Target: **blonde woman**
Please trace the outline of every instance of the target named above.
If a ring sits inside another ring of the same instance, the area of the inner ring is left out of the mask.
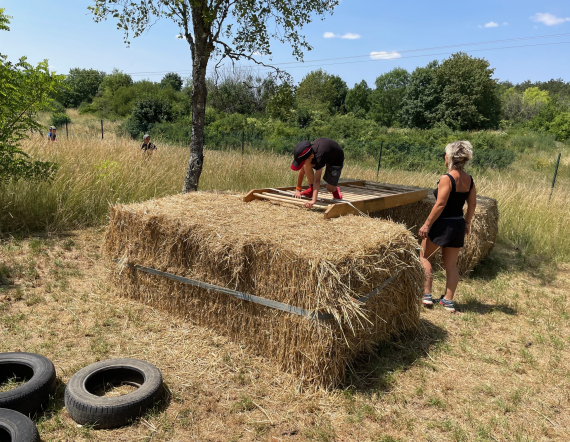
[[[472,145],[467,141],[457,141],[446,146],[444,155],[445,163],[449,173],[442,175],[434,192],[436,203],[426,221],[419,231],[419,235],[423,240],[421,246],[420,259],[425,271],[426,277],[424,288],[423,304],[428,307],[433,305],[432,293],[433,272],[430,260],[440,247],[446,272],[446,293],[437,301],[451,312],[455,312],[453,299],[459,279],[457,264],[458,257],[460,250],[464,245],[464,237],[469,234],[471,220],[475,211],[476,203],[476,191],[472,177],[463,170],[473,155]],[[467,210],[464,216],[463,207],[467,201]]]

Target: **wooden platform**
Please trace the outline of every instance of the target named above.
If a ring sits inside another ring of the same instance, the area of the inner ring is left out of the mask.
[[[343,195],[343,200],[332,199],[323,185],[316,203],[312,209],[324,211],[325,219],[333,218],[350,214],[371,213],[419,201],[427,197],[428,189],[420,189],[397,185],[365,181],[346,181],[338,184]],[[299,206],[303,206],[310,199],[306,198],[300,199],[294,198],[295,187],[253,189],[244,198],[245,203],[257,199],[262,199]]]

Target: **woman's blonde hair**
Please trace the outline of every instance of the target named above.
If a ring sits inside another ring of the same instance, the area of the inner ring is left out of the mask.
[[[457,142],[450,143],[446,146],[445,151],[449,161],[449,167],[454,168],[459,170],[463,170],[468,162],[472,159],[473,155],[473,147],[469,141],[455,141]]]

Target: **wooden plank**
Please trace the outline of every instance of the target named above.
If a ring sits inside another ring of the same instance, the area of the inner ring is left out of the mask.
[[[273,190],[270,188],[264,188],[260,189],[254,189],[247,193],[244,197],[243,202],[249,202],[255,199],[258,199],[253,196],[255,192],[256,193],[270,192]],[[346,184],[351,184],[359,186],[363,186],[367,182],[363,180],[350,180],[348,181],[339,183],[339,185]],[[274,189],[289,191],[295,191],[297,186],[291,186],[289,187],[278,187]],[[309,187],[307,186],[302,186],[303,190]]]
[[[371,213],[402,205],[408,204],[422,200],[427,196],[428,188],[414,191],[367,201],[357,201],[351,204],[352,206],[346,203],[335,204],[329,207],[324,214],[326,220],[328,219],[350,214],[359,214],[359,211],[366,213]]]
[[[271,201],[290,204],[300,206],[304,206],[307,201],[305,200],[300,200],[292,198],[286,198],[288,197],[281,198],[277,196],[273,195],[262,194],[254,193],[253,195],[254,199],[266,199]],[[331,206],[325,203],[321,203],[317,202],[313,207],[319,210],[323,210]]]
[[[400,194],[403,192],[388,192],[375,189],[369,189],[365,187],[359,188],[348,187],[344,189],[346,189],[348,193],[353,192],[359,195],[367,195],[373,197],[380,197],[389,196],[395,194]],[[343,189],[341,186],[341,191],[343,191]]]
[[[377,182],[367,181],[366,184],[368,186],[378,187],[382,188],[398,190],[406,191],[410,191],[423,190],[423,189],[418,187],[392,184],[381,183]]]
[[[284,195],[280,195],[275,193],[266,192],[260,195],[265,198],[269,198],[275,200],[280,200],[287,203],[291,203],[295,204],[299,203],[304,205],[307,202],[311,200],[307,199],[298,199],[293,197],[289,197]],[[316,205],[328,207],[331,204],[329,203],[317,200]],[[258,195],[260,194],[256,194],[256,196]]]
[[[386,192],[391,194],[398,193],[402,193],[402,190],[398,190],[385,188],[381,188],[381,189],[374,187],[369,187],[367,184],[363,186],[359,186],[347,185],[346,188],[363,190],[373,192]]]

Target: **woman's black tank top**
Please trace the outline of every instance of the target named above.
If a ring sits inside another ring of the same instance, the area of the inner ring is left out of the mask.
[[[463,208],[468,197],[474,185],[473,179],[470,175],[471,183],[469,191],[465,192],[456,192],[456,184],[455,180],[451,174],[447,173],[446,175],[450,178],[452,186],[452,190],[450,194],[446,205],[444,209],[439,218],[450,218],[463,217]],[[438,193],[438,188],[436,188],[433,193],[437,201]]]

